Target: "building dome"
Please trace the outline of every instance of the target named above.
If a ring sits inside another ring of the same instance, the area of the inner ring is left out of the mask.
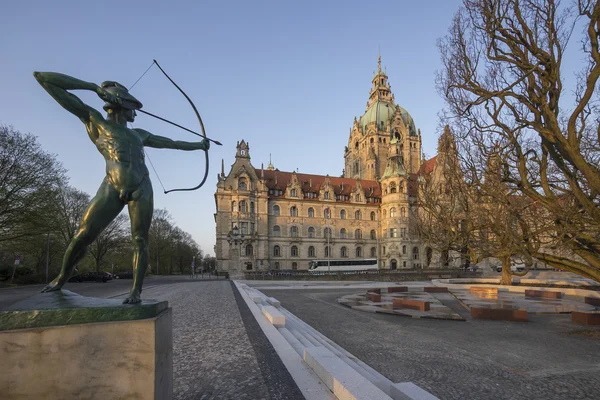
[[[417,136],[417,131],[413,119],[407,111],[403,108],[401,106],[386,102],[380,101],[375,101],[367,110],[363,116],[359,119],[359,125],[364,133],[369,123],[377,122],[379,129],[384,129],[388,127],[396,110],[399,111],[405,125],[408,127],[410,136]]]

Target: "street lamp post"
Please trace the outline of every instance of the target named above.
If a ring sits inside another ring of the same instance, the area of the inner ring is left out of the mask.
[[[227,240],[230,246],[233,245],[234,247],[238,247],[238,252],[237,262],[239,265],[240,261],[240,250],[239,246],[244,242],[245,238],[243,231],[240,235],[239,228],[235,224],[231,232],[229,232],[227,236]]]

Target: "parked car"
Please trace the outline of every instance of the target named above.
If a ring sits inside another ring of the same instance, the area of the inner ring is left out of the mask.
[[[512,261],[511,259],[511,272],[521,272],[525,270],[526,268],[525,264],[521,261],[518,261],[513,259]],[[503,268],[501,264],[500,264],[496,266],[496,270],[497,272],[501,272]]]
[[[133,279],[133,271],[129,271],[125,272],[121,272],[116,274],[119,279]]]
[[[83,282],[87,281],[106,282],[112,280],[112,276],[108,273],[103,271],[97,272],[87,272],[80,274],[74,276],[69,279],[69,282]]]

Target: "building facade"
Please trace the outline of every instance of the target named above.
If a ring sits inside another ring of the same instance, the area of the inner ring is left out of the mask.
[[[394,102],[394,97],[379,58],[365,112],[359,119],[355,118],[344,153],[344,171],[342,177],[279,171],[270,163],[267,168],[256,168],[250,163],[250,145],[243,140],[237,144],[235,159],[230,171],[226,175],[223,165],[219,175],[215,197],[216,246],[215,251],[218,268],[236,275],[249,270],[282,270],[307,269],[311,260],[377,258],[381,269],[418,268],[428,266],[431,260],[431,250],[425,248],[411,231],[410,222],[417,211],[417,192],[425,177],[435,169],[436,159],[421,161],[421,134],[409,113]]]

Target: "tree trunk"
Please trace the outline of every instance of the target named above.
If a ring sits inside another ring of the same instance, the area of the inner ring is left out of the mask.
[[[512,285],[511,261],[510,257],[503,257],[502,260],[502,269],[501,284],[504,285]]]

